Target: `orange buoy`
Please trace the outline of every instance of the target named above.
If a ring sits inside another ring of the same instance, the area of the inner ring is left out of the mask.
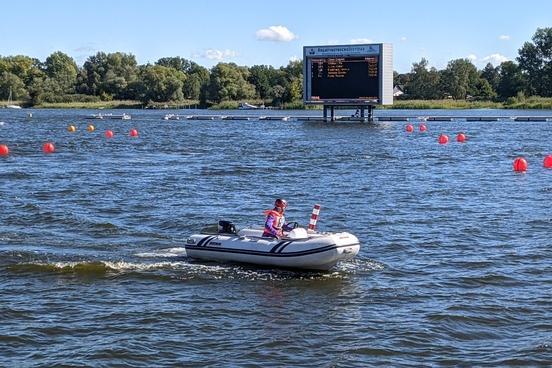
[[[76,127],[73,125],[69,125],[67,129],[69,133],[70,132],[72,133],[75,132],[76,132]]]
[[[438,143],[441,144],[447,144],[449,140],[449,137],[446,135],[445,134],[441,134],[438,139]]]
[[[112,131],[110,130],[106,130],[105,135],[106,138],[112,138],[114,135]]]
[[[131,129],[129,133],[130,137],[138,137],[138,131],[135,129]]]
[[[427,128],[425,124],[420,124],[419,129],[420,132],[424,132],[427,131]]]
[[[523,172],[527,171],[528,165],[527,161],[522,157],[517,157],[513,162],[513,170],[517,172]]]
[[[95,129],[94,125],[90,124],[87,126],[87,131],[90,132],[94,132]]]
[[[410,133],[414,131],[414,128],[412,124],[407,124],[405,128],[406,130],[406,132]]]
[[[49,142],[43,144],[43,152],[47,154],[49,154],[54,153],[55,149],[55,147],[53,143]]]
[[[7,145],[3,144],[1,144],[0,147],[0,156],[8,156],[9,154],[9,149]]]
[[[545,168],[552,168],[552,155],[547,155],[544,159],[543,164]]]
[[[465,134],[461,133],[459,133],[456,138],[457,142],[462,143],[464,143],[466,141],[466,137]]]

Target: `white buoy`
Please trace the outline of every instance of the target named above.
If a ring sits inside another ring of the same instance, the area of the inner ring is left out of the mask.
[[[316,227],[316,225],[319,215],[321,206],[319,204],[315,204],[312,212],[308,227],[308,231],[315,231]]]

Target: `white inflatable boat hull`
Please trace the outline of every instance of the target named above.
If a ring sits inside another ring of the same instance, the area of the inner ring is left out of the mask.
[[[315,270],[328,270],[335,266],[338,262],[351,259],[358,254],[360,246],[357,237],[349,233],[325,233],[307,232],[303,229],[296,229],[291,232],[288,237],[280,239],[262,237],[262,230],[250,229],[245,229],[235,234],[194,234],[188,238],[185,245],[187,256],[199,259],[219,261],[248,263],[269,266]]]

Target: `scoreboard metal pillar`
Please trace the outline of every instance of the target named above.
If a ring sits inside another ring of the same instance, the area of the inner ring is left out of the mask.
[[[335,115],[335,111],[336,107],[341,107],[352,108],[358,110],[360,114],[357,116],[359,121],[366,122],[373,122],[373,111],[376,105],[351,105],[335,104],[337,105],[329,104],[323,104],[323,122],[334,122],[337,120]],[[328,109],[329,111],[329,117],[328,114]]]

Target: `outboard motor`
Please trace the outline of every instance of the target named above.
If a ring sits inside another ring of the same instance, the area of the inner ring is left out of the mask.
[[[237,230],[235,226],[232,222],[223,220],[218,221],[218,233],[233,234],[237,234]]]

